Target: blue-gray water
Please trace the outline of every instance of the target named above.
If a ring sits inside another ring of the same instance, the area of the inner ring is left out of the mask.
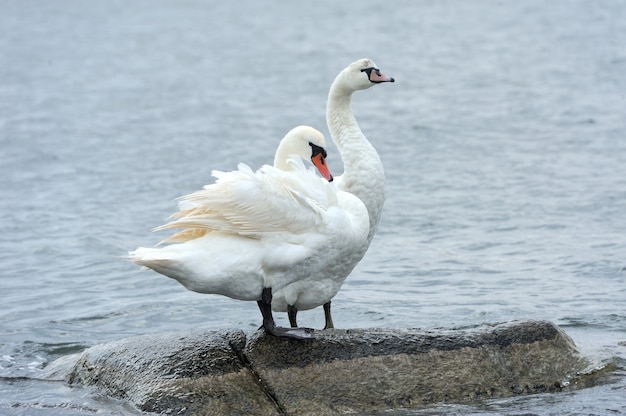
[[[156,243],[163,235],[149,233],[176,209],[174,199],[209,182],[211,169],[231,170],[242,160],[255,168],[271,161],[280,137],[296,124],[309,124],[326,131],[324,115],[327,90],[336,73],[356,58],[369,57],[398,81],[355,94],[354,109],[362,128],[379,151],[387,172],[388,197],[379,230],[368,253],[333,302],[337,327],[383,327],[464,328],[517,319],[549,319],[564,327],[585,354],[599,364],[614,362],[618,368],[612,381],[589,389],[486,402],[472,406],[435,406],[419,414],[528,414],[581,415],[626,414],[626,153],[626,1],[473,1],[457,0],[317,2],[89,1],[0,1],[0,386],[0,415],[134,414],[133,406],[101,396],[91,390],[38,380],[48,362],[99,343],[132,335],[202,327],[256,329],[261,319],[255,304],[188,292],[176,282],[140,269],[120,258],[131,248]],[[301,325],[323,327],[322,310],[301,313]],[[329,147],[330,165],[336,175],[342,170],[335,147]]]

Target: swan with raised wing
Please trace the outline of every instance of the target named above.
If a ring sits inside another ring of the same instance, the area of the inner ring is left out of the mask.
[[[212,172],[217,180],[203,189],[181,198],[179,205],[180,211],[172,216],[173,220],[155,230],[175,228],[183,229],[162,242],[171,244],[154,248],[139,248],[128,254],[132,261],[176,280],[189,290],[202,293],[223,295],[236,299],[257,302],[263,318],[263,328],[272,335],[303,339],[313,337],[307,328],[282,328],[275,325],[271,310],[272,294],[289,284],[318,273],[366,243],[370,229],[368,210],[359,199],[349,193],[337,191],[325,161],[325,140],[320,132],[308,126],[299,126],[287,133],[276,153],[274,166],[265,165],[255,172],[243,163],[233,172]],[[302,159],[313,161],[325,179],[321,178],[311,169],[306,168]]]
[[[339,190],[351,193],[360,199],[366,206],[369,214],[369,229],[367,238],[363,245],[355,248],[354,252],[340,258],[338,262],[329,264],[321,273],[313,275],[289,285],[274,294],[272,308],[276,311],[288,312],[290,323],[293,327],[297,326],[296,318],[298,310],[307,310],[323,305],[325,313],[325,328],[334,328],[330,310],[331,300],[337,293],[347,277],[365,254],[376,231],[385,199],[385,177],[382,162],[377,152],[362,132],[353,114],[351,107],[352,94],[357,91],[366,89],[381,83],[394,82],[394,79],[383,74],[371,59],[361,59],[352,63],[338,74],[330,87],[326,111],[327,124],[332,138],[336,144],[344,164],[344,173],[336,178],[336,183]]]

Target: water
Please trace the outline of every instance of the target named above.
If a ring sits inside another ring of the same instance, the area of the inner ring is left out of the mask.
[[[163,2],[1,1],[0,6],[0,164],[2,175],[0,190],[0,415],[136,414],[131,405],[98,395],[94,390],[40,380],[47,363],[99,343],[132,335],[198,328],[257,328],[260,317],[255,304],[187,292],[177,282],[139,269],[120,258],[128,249],[155,243],[164,236],[148,232],[175,210],[174,198],[205,185],[212,169],[231,170],[242,160],[255,167],[270,161],[280,137],[294,125],[307,123],[326,131],[324,113],[327,90],[338,70],[359,57],[370,57],[398,81],[355,94],[354,110],[363,130],[379,150],[388,176],[388,197],[378,233],[368,253],[333,302],[337,327],[385,327],[464,328],[518,319],[550,319],[565,328],[585,355],[598,364],[615,363],[617,370],[608,382],[589,389],[485,402],[470,406],[434,406],[417,414],[530,414],[581,415],[626,414],[626,312],[626,5],[612,0],[589,2],[571,0],[510,2],[461,0],[374,2],[238,2],[167,1]],[[302,325],[323,327],[322,310],[300,313]],[[329,147],[330,166],[336,175],[342,171],[335,147]]]

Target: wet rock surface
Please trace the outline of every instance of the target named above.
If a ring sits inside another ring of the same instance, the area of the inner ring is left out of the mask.
[[[589,364],[577,351],[571,339],[559,328],[549,322],[528,321],[489,326],[468,330],[366,329],[316,331],[314,340],[301,341],[268,336],[261,331],[250,334],[237,330],[205,331],[139,336],[96,346],[83,351],[67,370],[65,378],[69,383],[94,386],[107,395],[128,400],[144,411],[173,414],[265,414],[317,415],[342,413],[373,414],[392,409],[415,408],[435,402],[467,403],[482,399],[561,390],[565,384],[572,383]],[[52,364],[51,371],[58,374],[60,370]],[[62,365],[69,366],[66,358]]]
[[[81,354],[67,380],[72,384],[94,385],[110,396],[128,400],[144,411],[161,413],[186,414],[204,413],[207,408],[214,414],[277,414],[276,407],[263,393],[258,381],[239,356],[245,347],[246,337],[242,331],[195,331],[191,333],[177,333],[139,336],[92,347]]]

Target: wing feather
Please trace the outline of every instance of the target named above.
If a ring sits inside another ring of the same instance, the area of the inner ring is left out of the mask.
[[[307,170],[299,156],[288,160],[293,170],[285,171],[266,165],[255,172],[243,163],[238,166],[238,170],[227,172],[214,171],[215,182],[206,186],[201,190],[179,198],[179,211],[171,216],[172,221],[155,229],[155,231],[174,228],[184,229],[162,242],[182,242],[197,238],[214,231],[235,234],[251,238],[261,238],[269,234],[282,233],[299,234],[319,229],[326,221],[326,214],[329,208],[337,204],[336,192],[334,186],[318,176],[311,170]]]

